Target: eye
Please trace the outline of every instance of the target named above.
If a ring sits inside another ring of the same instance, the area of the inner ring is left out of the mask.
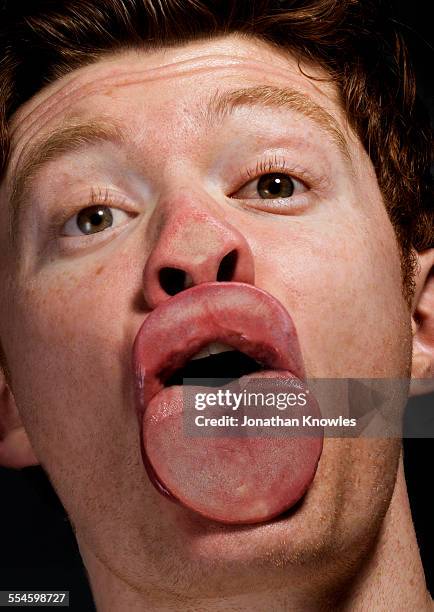
[[[68,236],[91,235],[122,224],[122,222],[126,222],[130,215],[124,211],[117,208],[113,208],[103,205],[94,205],[81,210],[67,221],[62,230],[62,234]]]
[[[284,173],[267,173],[251,181],[246,184],[232,196],[239,199],[276,199],[289,198],[297,192],[306,190],[305,186],[299,181]]]
[[[261,198],[265,199],[270,198],[280,198],[291,197],[294,192],[294,183],[291,177],[280,173],[274,173],[272,174],[264,175],[259,178],[256,189]]]

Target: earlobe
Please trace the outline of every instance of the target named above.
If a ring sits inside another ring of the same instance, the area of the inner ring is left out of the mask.
[[[434,392],[434,247],[419,253],[418,257],[420,269],[416,281],[416,288],[412,312],[413,351],[410,396]]]
[[[38,464],[39,462],[34,453],[26,432],[23,426],[16,407],[14,398],[6,382],[2,370],[0,370],[0,466],[5,467],[18,469]]]

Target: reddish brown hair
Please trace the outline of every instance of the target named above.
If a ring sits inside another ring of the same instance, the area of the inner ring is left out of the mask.
[[[395,230],[402,255],[403,285],[408,304],[413,296],[415,261],[411,249],[420,251],[434,245],[434,219],[432,182],[429,170],[432,154],[432,135],[428,118],[418,110],[414,78],[403,39],[380,0],[251,0],[244,2],[233,0],[57,0],[8,0],[0,18],[0,172],[5,170],[8,154],[8,121],[15,110],[45,85],[75,68],[95,61],[105,53],[127,47],[151,48],[177,44],[194,39],[239,31],[256,36],[323,67],[336,85],[349,120],[368,152],[375,168],[386,207]]]

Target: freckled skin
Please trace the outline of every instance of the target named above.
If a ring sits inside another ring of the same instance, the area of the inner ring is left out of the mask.
[[[406,377],[411,353],[410,316],[402,296],[398,247],[369,158],[347,124],[331,84],[310,80],[299,71],[296,61],[256,41],[229,37],[162,51],[121,53],[74,72],[35,95],[14,116],[11,164],[1,192],[0,282],[9,291],[0,295],[0,333],[11,370],[13,392],[36,455],[48,473],[73,522],[100,609],[163,609],[199,609],[228,609],[229,602],[243,610],[286,609],[316,609],[357,574],[377,536],[390,503],[395,508],[394,521],[401,528],[405,521],[393,495],[401,445],[398,440],[326,439],[316,477],[304,501],[291,518],[278,524],[236,528],[217,525],[163,499],[148,481],[141,460],[132,390],[131,347],[141,323],[161,298],[144,271],[174,261],[209,280],[228,240],[239,248],[254,274],[254,284],[280,299],[295,321],[308,377]],[[24,218],[17,260],[6,237],[6,203],[10,181],[27,146],[68,118],[87,119],[98,116],[114,118],[125,127],[129,148],[103,142],[49,163],[35,177],[30,188],[31,207]],[[273,214],[228,198],[244,167],[253,163],[277,140],[288,158],[329,177],[328,188],[315,187],[301,214]],[[336,148],[311,120],[286,110],[246,110],[213,129],[202,125],[197,104],[217,91],[259,84],[292,86],[305,93],[335,116],[348,141],[353,167],[352,176]],[[107,234],[89,239],[60,237],[48,243],[44,229],[57,208],[85,203],[91,188],[109,188],[126,198],[129,219]],[[382,526],[383,556],[393,558],[393,536]],[[110,608],[109,599],[123,603]],[[396,401],[399,411],[406,398]],[[401,472],[397,487],[404,486]]]

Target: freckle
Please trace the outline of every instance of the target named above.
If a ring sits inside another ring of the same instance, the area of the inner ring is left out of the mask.
[[[104,268],[104,266],[100,266],[96,271],[96,275],[100,275]]]

